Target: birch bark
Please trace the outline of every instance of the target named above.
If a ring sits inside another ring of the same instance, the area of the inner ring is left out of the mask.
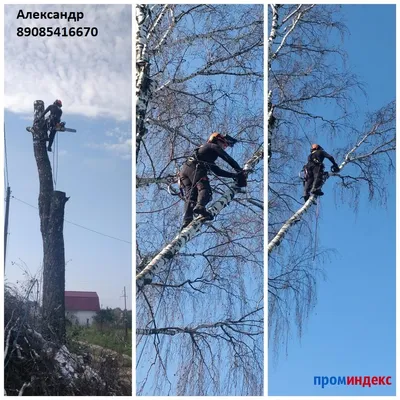
[[[136,7],[136,20],[137,24],[136,41],[136,160],[138,160],[138,156],[142,139],[146,133],[145,121],[148,103],[151,97],[150,65],[148,51],[148,37],[150,25],[150,9],[148,5],[144,4],[138,4]]]

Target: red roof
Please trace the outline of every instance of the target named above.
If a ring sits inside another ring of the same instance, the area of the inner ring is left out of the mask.
[[[99,298],[96,292],[67,291],[65,291],[65,307],[66,311],[99,311],[100,307]]]

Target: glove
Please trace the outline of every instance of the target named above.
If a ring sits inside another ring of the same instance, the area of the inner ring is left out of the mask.
[[[247,185],[247,180],[246,175],[244,171],[240,171],[242,172],[237,173],[235,177],[234,178],[238,187],[246,187]]]
[[[337,173],[340,172],[340,169],[338,165],[337,164],[333,164],[331,168],[331,170],[333,173]]]

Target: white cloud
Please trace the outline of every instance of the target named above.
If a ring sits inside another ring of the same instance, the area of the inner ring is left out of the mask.
[[[4,100],[5,108],[16,113],[32,113],[33,102],[37,99],[43,99],[46,105],[58,98],[62,100],[65,113],[94,117],[104,116],[122,120],[130,119],[132,113],[131,106],[132,81],[131,72],[132,52],[131,5],[5,5],[5,93]],[[57,37],[17,37],[17,27],[35,27],[97,27],[98,37]],[[85,17],[78,22],[61,19],[16,19],[20,8],[25,12],[83,12]]]
[[[96,143],[91,143],[86,146],[93,148],[100,148],[112,152],[117,155],[124,159],[131,159],[132,147],[132,141],[131,132],[126,131],[122,130],[118,127],[111,130],[106,131],[105,135],[111,139],[100,144]]]
[[[104,147],[105,149],[113,152],[118,154],[121,158],[125,159],[129,159],[131,158],[132,146],[132,139],[130,138],[123,141],[124,142],[114,143],[104,143]]]

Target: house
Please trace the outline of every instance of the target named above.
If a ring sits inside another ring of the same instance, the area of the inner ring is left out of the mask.
[[[100,309],[100,305],[99,298],[96,292],[70,291],[65,291],[65,308],[66,316],[71,322],[79,325],[83,325],[87,326],[93,324],[93,319],[96,314]]]

